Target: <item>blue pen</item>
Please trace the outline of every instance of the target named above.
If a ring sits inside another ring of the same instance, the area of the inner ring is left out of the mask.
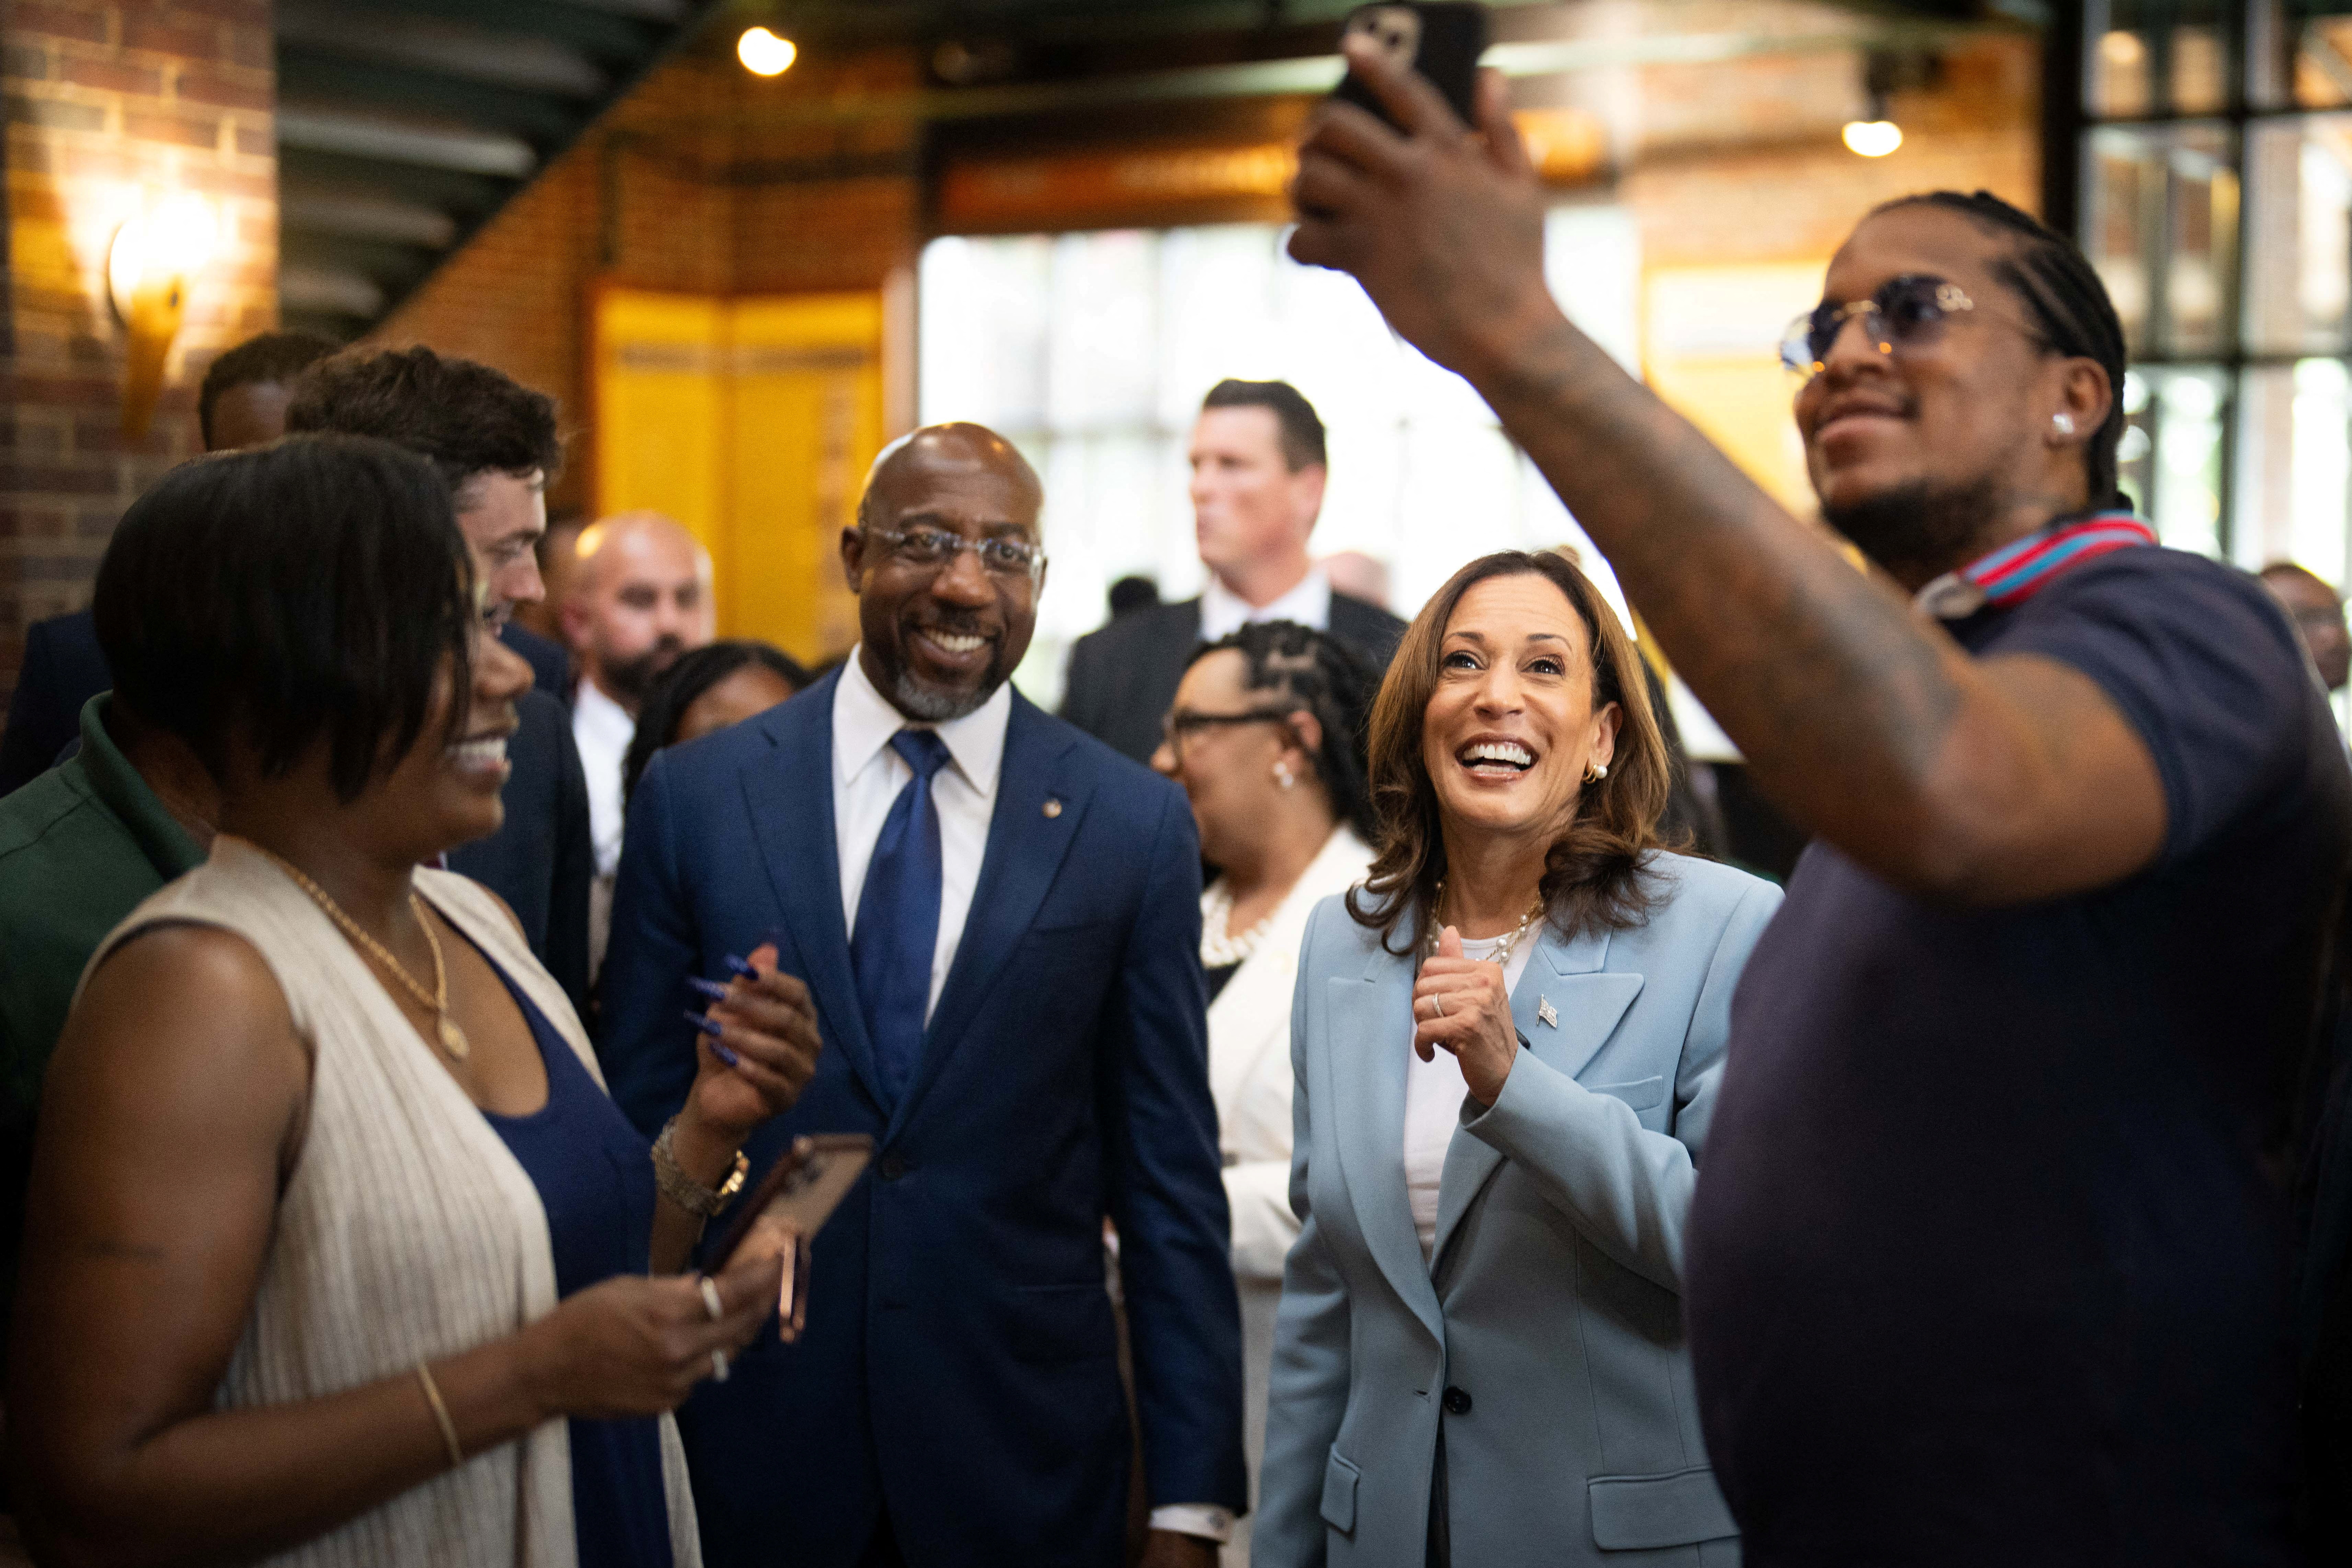
[[[699,1033],[708,1037],[711,1051],[730,1067],[740,1067],[740,1057],[719,1039],[719,1026],[705,1016],[688,1009],[682,1013],[686,1019],[696,1026]]]

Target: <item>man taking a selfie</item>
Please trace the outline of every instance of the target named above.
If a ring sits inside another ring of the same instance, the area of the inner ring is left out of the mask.
[[[1937,193],[1878,208],[1849,237],[1783,352],[1800,382],[1794,410],[1823,516],[1872,562],[1864,575],[1570,324],[1544,286],[1542,194],[1490,75],[1470,130],[1423,81],[1351,45],[1349,62],[1402,131],[1348,103],[1323,109],[1301,156],[1294,256],[1355,274],[1398,332],[1472,383],[1551,482],[1770,798],[1817,837],[1746,973],[1691,1227],[1686,1307],[1707,1446],[1753,1565],[2286,1562],[2294,1373],[2284,1321],[2286,1225],[2273,1174],[2283,1086],[2311,1030],[2321,940],[2352,857],[2352,775],[2290,620],[2251,576],[2158,544],[2115,489],[2124,339],[2102,284],[2073,244],[1993,196]],[[1285,1518],[1319,1532],[1313,1500],[1264,1498],[1257,1550]],[[1276,1461],[1283,1412],[1269,1428],[1267,1476],[1321,1472]]]

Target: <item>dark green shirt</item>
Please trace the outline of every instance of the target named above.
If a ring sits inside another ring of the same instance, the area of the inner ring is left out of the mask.
[[[103,724],[109,696],[101,693],[83,707],[79,754],[0,799],[0,1331],[13,1301],[34,1120],[45,1071],[85,965],[104,937],[144,899],[203,861],[204,854],[115,745]]]

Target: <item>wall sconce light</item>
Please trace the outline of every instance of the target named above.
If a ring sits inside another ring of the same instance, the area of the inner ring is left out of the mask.
[[[135,440],[146,435],[161,392],[166,356],[182,323],[189,279],[215,256],[220,245],[220,221],[211,203],[191,193],[181,193],[127,220],[117,232],[108,252],[107,271],[110,302],[127,332],[128,349],[121,416],[122,435]]]
[[[1841,136],[1847,148],[1858,155],[1870,158],[1884,157],[1896,151],[1902,144],[1903,133],[1899,126],[1885,116],[1883,107],[1874,106],[1871,111],[1874,118],[1847,121],[1843,128]]]
[[[790,68],[797,58],[797,47],[790,39],[778,35],[766,27],[755,26],[743,32],[739,38],[737,51],[739,59],[747,70],[762,77],[774,77]]]

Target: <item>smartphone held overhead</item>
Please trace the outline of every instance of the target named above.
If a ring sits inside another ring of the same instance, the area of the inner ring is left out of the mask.
[[[1465,124],[1474,122],[1476,70],[1489,37],[1486,7],[1465,0],[1432,0],[1428,3],[1377,4],[1360,6],[1349,15],[1343,26],[1343,39],[1366,38],[1393,65],[1416,70],[1434,86]],[[1394,124],[1394,121],[1375,95],[1351,73],[1334,89],[1333,98],[1357,105]]]

